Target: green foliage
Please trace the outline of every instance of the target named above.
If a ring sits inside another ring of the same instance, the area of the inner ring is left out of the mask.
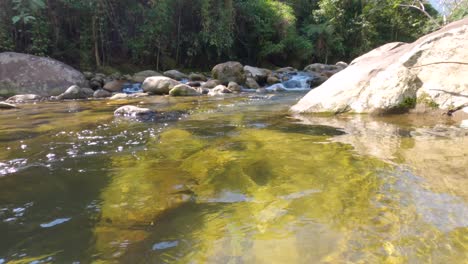
[[[454,21],[468,17],[468,0],[462,0],[464,1],[460,1],[460,2],[451,12],[448,18],[449,21]]]
[[[9,51],[15,50],[14,49],[14,44],[10,34],[9,33],[6,26],[0,23],[0,52]]]
[[[35,14],[40,11],[40,10],[45,8],[45,2],[42,0],[12,0],[13,4],[13,8],[16,12],[17,14],[11,18],[14,25],[20,22],[21,22],[25,24],[31,23],[32,21],[36,20]]]
[[[31,32],[31,45],[28,50],[29,53],[40,56],[47,56],[50,45],[49,32],[49,26],[47,22],[42,19],[39,19],[35,21],[36,22],[32,25]]]
[[[415,108],[417,101],[418,100],[414,97],[407,97],[405,98],[404,98],[403,102],[402,102],[396,107],[399,109],[410,109]]]
[[[234,40],[234,34],[233,30],[234,22],[234,12],[232,4],[232,1],[205,0],[201,0],[201,23],[202,25],[201,38],[204,44],[214,48],[218,57],[227,52],[232,47]]]
[[[144,65],[163,70],[171,68],[200,68],[207,69],[214,64],[228,60],[238,60],[245,64],[286,66],[290,65],[299,67],[312,62],[323,62],[332,63],[339,60],[347,61],[382,44],[393,41],[413,41],[422,34],[435,29],[433,23],[428,23],[428,18],[418,11],[397,6],[400,0],[369,0],[365,1],[317,0],[161,0],[146,1],[114,0],[99,1],[90,0],[9,0],[0,2],[0,49],[17,51],[52,56],[84,69],[91,70],[97,66],[116,65],[129,61],[140,66]],[[450,20],[466,16],[467,9],[462,6],[452,12]],[[427,6],[428,12],[437,17],[434,10]]]

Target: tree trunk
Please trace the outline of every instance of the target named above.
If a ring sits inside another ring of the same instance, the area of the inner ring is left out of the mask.
[[[99,51],[99,46],[97,34],[96,21],[96,16],[93,16],[92,19],[92,32],[94,45],[94,49],[95,61],[97,67],[100,67],[101,65]]]
[[[183,7],[179,6],[179,15],[178,19],[177,36],[176,53],[176,60],[177,66],[179,63],[179,58],[180,44],[180,40],[181,24],[182,8]],[[179,3],[180,5],[180,0]]]

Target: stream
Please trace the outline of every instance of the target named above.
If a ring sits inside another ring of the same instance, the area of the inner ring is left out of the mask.
[[[431,120],[407,115],[380,117],[353,115],[339,117],[293,116],[287,110],[303,96],[304,91],[272,94],[245,94],[216,97],[175,98],[162,96],[113,101],[109,100],[52,102],[21,105],[21,109],[2,111],[0,118],[0,263],[297,263],[463,263],[468,257],[468,131],[447,120]],[[171,118],[146,122],[113,117],[113,110],[128,103],[172,114]],[[307,80],[300,75],[284,88],[299,90]]]

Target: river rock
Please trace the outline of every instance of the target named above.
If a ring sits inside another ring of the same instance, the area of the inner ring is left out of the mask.
[[[209,93],[210,91],[210,89],[202,87],[197,87],[196,89],[200,94],[204,95]]]
[[[180,84],[179,82],[170,78],[162,76],[159,76],[155,77],[150,77],[146,78],[141,87],[144,91],[150,94],[155,94],[160,95],[165,94],[169,94],[169,91],[177,85]]]
[[[198,92],[198,90],[192,87],[185,84],[179,84],[175,86],[174,87],[174,88],[170,90],[169,95],[174,96],[197,96],[202,94]]]
[[[280,68],[275,71],[275,72],[283,74],[296,73],[298,70],[292,67],[282,67],[284,68]]]
[[[343,68],[342,66],[332,65],[318,63],[314,63],[309,65],[304,68],[304,71],[308,72],[312,72],[320,74],[325,73],[336,73],[342,70]]]
[[[214,79],[210,80],[209,80],[202,85],[202,88],[205,88],[212,89],[221,84],[221,81]]]
[[[143,71],[136,73],[132,76],[132,81],[137,83],[141,83],[145,81],[146,78],[151,77],[158,76],[162,76],[162,74],[158,72],[150,70],[146,70],[144,71]]]
[[[147,108],[142,108],[135,106],[131,105],[128,105],[120,107],[114,111],[114,115],[117,116],[129,117],[138,118],[144,118],[149,117],[155,114],[156,113],[152,110]]]
[[[208,95],[211,96],[223,95],[228,93],[232,93],[232,91],[227,88],[227,87],[223,85],[219,85],[209,91]]]
[[[112,96],[112,93],[104,89],[100,89],[96,90],[93,94],[93,97],[96,98],[107,98]]]
[[[308,82],[311,88],[317,87],[324,83],[325,82],[330,78],[324,75],[315,73],[311,73],[312,77]]]
[[[84,72],[83,73],[84,77],[88,80],[91,80],[94,76],[95,75],[91,72],[86,71]]]
[[[400,109],[411,107],[417,102],[424,102],[447,111],[451,109],[462,109],[468,105],[468,78],[466,78],[468,55],[467,43],[468,35],[468,19],[463,19],[448,25],[437,31],[422,37],[413,43],[390,43],[380,47],[354,60],[347,68],[333,76],[326,82],[306,95],[299,103],[292,107],[292,111],[302,113],[327,112],[339,113],[344,112],[367,113],[390,113]]]
[[[6,100],[7,103],[21,103],[26,102],[37,101],[42,99],[42,96],[41,96],[34,94],[22,94],[20,95],[16,95],[11,97]]]
[[[87,81],[83,74],[71,67],[54,59],[12,52],[0,53],[0,95],[23,94],[35,94],[45,96],[57,95],[63,92],[68,87],[75,84],[83,86],[87,85]]]
[[[117,100],[126,99],[130,96],[128,94],[124,93],[118,93],[113,95],[108,99],[113,100]]]
[[[340,61],[335,64],[335,65],[340,68],[343,69],[347,68],[348,66],[349,65],[345,62]]]
[[[16,105],[4,102],[0,102],[0,109],[12,109],[17,108]]]
[[[189,80],[192,81],[200,81],[204,82],[208,80],[206,76],[200,73],[191,73],[189,76]]]
[[[235,92],[240,92],[242,91],[242,87],[240,85],[235,82],[229,82],[228,86],[227,87],[230,91]]]
[[[245,85],[247,88],[254,89],[259,89],[260,87],[260,86],[255,79],[251,77],[247,77]]]
[[[94,78],[89,81],[89,87],[90,85],[91,89],[96,90],[101,89],[103,87],[104,81],[103,79],[99,79],[92,77]]]
[[[228,62],[216,65],[212,70],[212,75],[214,79],[216,79],[220,80],[222,84],[227,84],[232,81],[242,85],[244,84],[246,79],[246,75],[244,71],[244,69],[241,63],[233,61]]]
[[[267,80],[267,84],[270,85],[277,84],[275,83],[280,83],[280,79],[277,76],[271,75],[269,76],[268,76]]]
[[[192,82],[187,82],[187,85],[193,87],[201,87],[202,83],[198,81],[190,81]]]
[[[121,80],[115,80],[106,83],[103,88],[104,89],[111,92],[118,92],[122,91],[123,87],[126,82],[127,81]]]
[[[262,84],[266,83],[268,76],[272,74],[272,71],[267,69],[260,68],[246,65],[245,67],[244,65],[244,70],[247,77],[251,77],[257,82]]]
[[[163,73],[164,75],[165,76],[179,81],[183,79],[188,79],[188,76],[185,74],[177,70],[170,70]]]
[[[259,94],[264,94],[268,93],[268,90],[264,88],[260,88],[255,91],[255,92]]]
[[[93,96],[94,91],[92,89],[88,88],[81,88],[76,85],[72,85],[74,86],[69,87],[65,92],[56,97],[56,99],[61,100],[65,100],[82,99],[86,99]]]

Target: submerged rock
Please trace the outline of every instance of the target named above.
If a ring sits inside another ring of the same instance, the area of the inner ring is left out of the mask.
[[[42,96],[41,96],[34,94],[19,94],[21,95],[16,95],[11,97],[6,100],[7,103],[21,103],[26,102],[37,101],[42,99]]]
[[[232,61],[216,65],[212,70],[212,75],[214,79],[216,79],[220,80],[222,84],[227,84],[232,81],[242,85],[243,84],[244,84],[246,79],[246,75],[244,71],[244,69],[241,63]]]
[[[162,76],[158,76],[156,77],[150,77],[146,78],[141,87],[145,92],[152,94],[160,95],[165,94],[169,94],[169,91],[179,84],[181,84],[179,82],[170,78]]]
[[[300,102],[291,108],[292,112],[305,113],[330,112],[335,113],[349,112],[362,113],[391,113],[397,110],[404,110],[422,102],[447,111],[454,109],[461,109],[468,104],[468,80],[466,76],[466,66],[459,62],[468,62],[468,50],[466,46],[468,35],[468,19],[464,19],[448,25],[440,30],[425,36],[410,44],[402,43],[390,43],[376,49],[356,59],[345,69],[332,77],[322,85],[308,93]]]
[[[115,110],[114,114],[115,116],[119,116],[135,118],[145,118],[153,116],[156,112],[152,110],[147,108],[142,108],[135,106],[131,105],[127,105],[125,106],[119,107],[119,108]]]
[[[76,85],[85,86],[87,81],[83,74],[70,66],[53,59],[26,54],[11,52],[0,53],[0,95],[5,94],[35,94],[43,96],[47,96],[58,95],[71,85]]]
[[[4,102],[0,102],[0,109],[13,109],[17,108],[16,105]]]
[[[202,94],[198,92],[198,90],[185,84],[179,84],[175,86],[174,87],[174,88],[170,90],[169,95],[174,96],[197,96]]]

